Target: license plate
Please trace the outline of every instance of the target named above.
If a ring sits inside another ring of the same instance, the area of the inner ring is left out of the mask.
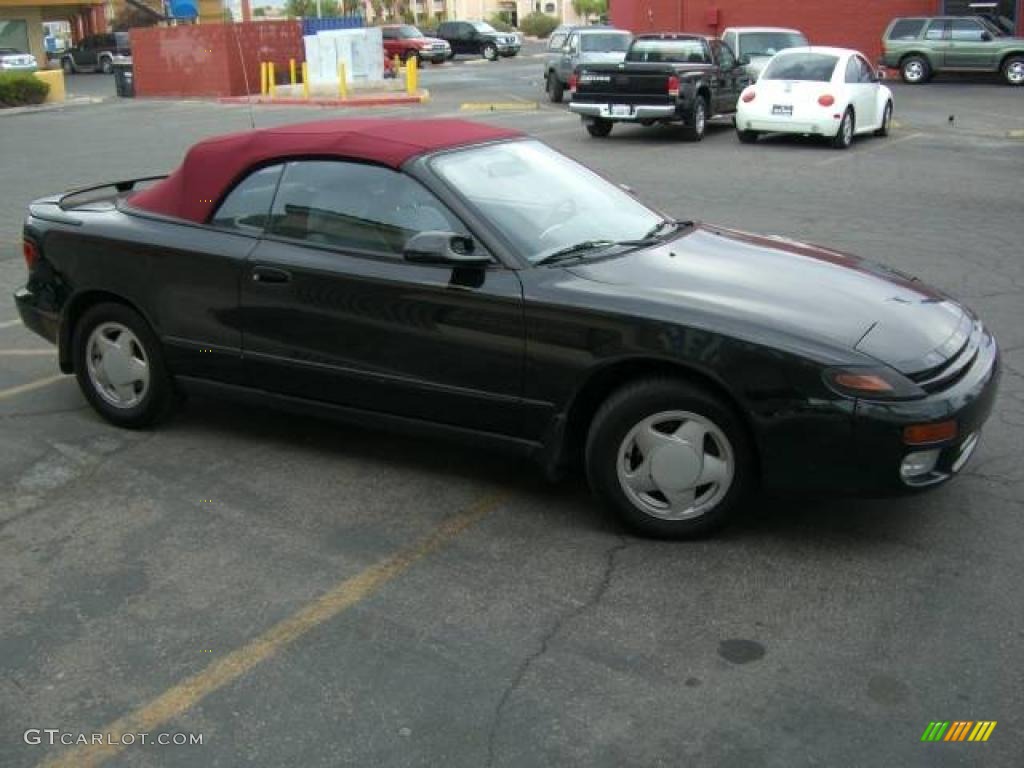
[[[610,112],[612,116],[621,117],[628,117],[632,115],[632,107],[628,105],[611,105]]]
[[[793,112],[793,108],[792,105],[773,105],[772,110],[772,115],[792,116]]]

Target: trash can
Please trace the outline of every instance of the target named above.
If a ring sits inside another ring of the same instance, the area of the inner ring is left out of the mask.
[[[118,97],[130,98],[135,96],[133,73],[133,65],[130,63],[113,63],[113,71],[115,82],[116,93]]]

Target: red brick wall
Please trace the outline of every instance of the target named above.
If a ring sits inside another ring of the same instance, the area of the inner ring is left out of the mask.
[[[131,33],[136,95],[142,97],[216,97],[246,95],[246,74],[249,93],[258,93],[260,86],[260,61],[274,61],[278,72],[287,76],[289,59],[304,60],[301,24],[297,21],[269,21],[235,24],[215,24],[133,29]]]
[[[779,26],[799,29],[805,33],[812,44],[841,46],[862,50],[873,62],[881,53],[881,35],[892,18],[905,15],[932,15],[940,12],[941,0],[611,0],[611,20],[615,25],[637,32],[680,31],[715,34],[730,26]]]

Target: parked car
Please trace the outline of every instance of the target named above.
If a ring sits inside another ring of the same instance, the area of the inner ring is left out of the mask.
[[[780,51],[791,48],[806,47],[809,43],[805,35],[798,30],[772,27],[732,27],[724,30],[721,36],[722,41],[727,45],[737,57],[743,57],[748,59],[747,71],[754,82],[758,79],[769,59]]]
[[[10,47],[0,47],[0,72],[21,72],[30,73],[35,72],[38,68],[38,63],[34,56],[26,52]]]
[[[503,33],[496,30],[488,23],[480,21],[445,21],[438,26],[437,37],[446,41],[451,49],[451,58],[461,54],[480,55],[489,60],[495,61],[500,57],[511,57],[517,55],[521,47],[521,41],[515,33]]]
[[[969,308],[912,277],[829,249],[667,218],[608,180],[543,144],[509,129],[461,121],[364,119],[290,125],[206,140],[191,148],[178,171],[144,189],[126,181],[32,202],[23,229],[28,281],[14,296],[24,325],[57,345],[60,370],[75,374],[85,397],[102,417],[123,428],[149,425],[170,411],[179,391],[233,393],[300,411],[324,413],[366,424],[459,435],[538,458],[551,474],[581,463],[597,496],[643,533],[672,537],[700,533],[728,521],[755,487],[901,493],[940,485],[962,469],[975,448],[996,394],[999,362],[995,340]]]
[[[698,35],[674,34],[639,35],[631,43],[622,64],[582,65],[570,83],[572,92],[569,110],[580,115],[588,132],[595,137],[608,137],[615,122],[627,122],[651,125],[658,123],[682,123],[687,140],[699,141],[703,138],[707,120],[712,116],[734,114],[740,92],[751,80],[745,69],[748,60],[735,57],[730,49],[718,40]]]
[[[830,138],[835,148],[847,149],[857,134],[873,133],[878,136],[888,136],[893,114],[893,93],[882,82],[864,55],[854,50],[826,47],[808,47],[783,51],[771,58],[758,82],[744,89],[737,106],[736,127],[739,140],[745,143],[754,143],[760,134],[768,132],[813,135]]]
[[[105,74],[113,73],[115,63],[131,63],[130,39],[127,32],[116,32],[108,34],[101,34],[86,36],[76,45],[66,50],[61,56],[61,66],[66,74],[82,72],[101,72]]]
[[[985,72],[1000,73],[1007,84],[1018,86],[1024,84],[1024,38],[1006,36],[998,26],[984,17],[969,16],[965,17],[926,17],[896,18],[888,26],[883,36],[883,55],[881,61],[887,67],[899,69],[903,80],[911,85],[923,83],[939,72]]]
[[[623,61],[632,37],[628,31],[605,27],[563,27],[558,28],[550,37],[544,63],[544,78],[546,91],[550,100],[555,103],[562,102],[564,91],[568,86],[570,76],[582,65],[593,64],[617,63]]]
[[[382,28],[383,43],[386,56],[390,58],[396,55],[401,57],[404,62],[414,57],[421,61],[429,61],[434,64],[439,64],[451,57],[451,48],[447,42],[438,38],[425,36],[418,28],[412,25],[386,25]]]

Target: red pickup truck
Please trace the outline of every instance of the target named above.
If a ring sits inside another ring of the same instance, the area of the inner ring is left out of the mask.
[[[448,43],[443,40],[424,36],[417,27],[410,25],[388,25],[382,27],[383,43],[386,55],[389,59],[397,54],[404,62],[415,56],[420,62],[427,61],[437,64],[451,58],[451,49]]]

